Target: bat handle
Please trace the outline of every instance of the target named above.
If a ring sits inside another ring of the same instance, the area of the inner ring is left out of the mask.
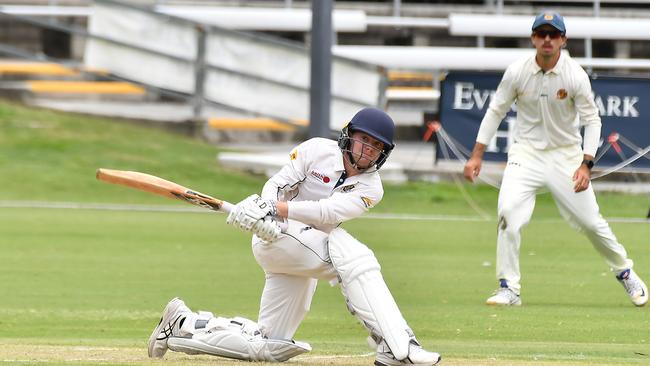
[[[278,224],[281,230],[281,232],[286,233],[288,229],[288,223],[283,221],[279,222],[278,223]]]
[[[221,211],[228,213],[235,207],[235,205],[225,201],[222,201]],[[288,223],[286,222],[280,221],[282,222],[277,222],[280,227],[282,232],[285,234],[288,228]]]
[[[228,202],[222,200],[221,211],[225,213],[228,213],[236,206]]]

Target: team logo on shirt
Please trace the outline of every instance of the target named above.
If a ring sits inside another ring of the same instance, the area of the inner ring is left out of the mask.
[[[557,99],[563,100],[564,99],[568,96],[568,93],[566,89],[559,89],[556,94]]]
[[[353,185],[348,185],[342,188],[342,192],[347,193],[353,190],[356,186],[355,184],[351,184]]]
[[[366,197],[361,197],[362,200],[366,208],[370,208],[373,204],[373,202],[370,198]]]
[[[293,150],[290,154],[290,160],[296,160],[297,158],[297,154],[298,154],[297,150]]]
[[[313,169],[310,173],[310,174],[318,179],[323,181],[324,183],[328,183],[332,180],[329,177],[321,173],[314,170]]]

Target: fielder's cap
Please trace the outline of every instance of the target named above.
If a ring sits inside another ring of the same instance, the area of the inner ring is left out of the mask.
[[[559,13],[553,12],[543,12],[536,17],[534,22],[532,26],[532,31],[543,25],[547,24],[552,26],[561,32],[566,34],[566,30],[563,18]]]

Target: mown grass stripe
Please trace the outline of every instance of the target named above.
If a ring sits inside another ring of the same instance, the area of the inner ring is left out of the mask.
[[[0,208],[29,208],[94,210],[121,211],[164,212],[215,213],[213,211],[191,206],[161,205],[131,204],[84,203],[72,202],[21,201],[0,201]],[[485,218],[477,216],[453,215],[435,215],[399,213],[368,213],[359,219],[397,220],[412,221],[454,221],[483,222],[493,220],[493,217]],[[650,219],[644,218],[618,217],[607,217],[608,222],[626,223],[650,224]],[[535,221],[544,222],[565,222],[560,218],[540,218]]]

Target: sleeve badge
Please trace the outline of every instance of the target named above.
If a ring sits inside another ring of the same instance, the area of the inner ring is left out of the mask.
[[[373,202],[370,198],[366,197],[361,197],[362,200],[366,208],[369,208],[373,206]]]

